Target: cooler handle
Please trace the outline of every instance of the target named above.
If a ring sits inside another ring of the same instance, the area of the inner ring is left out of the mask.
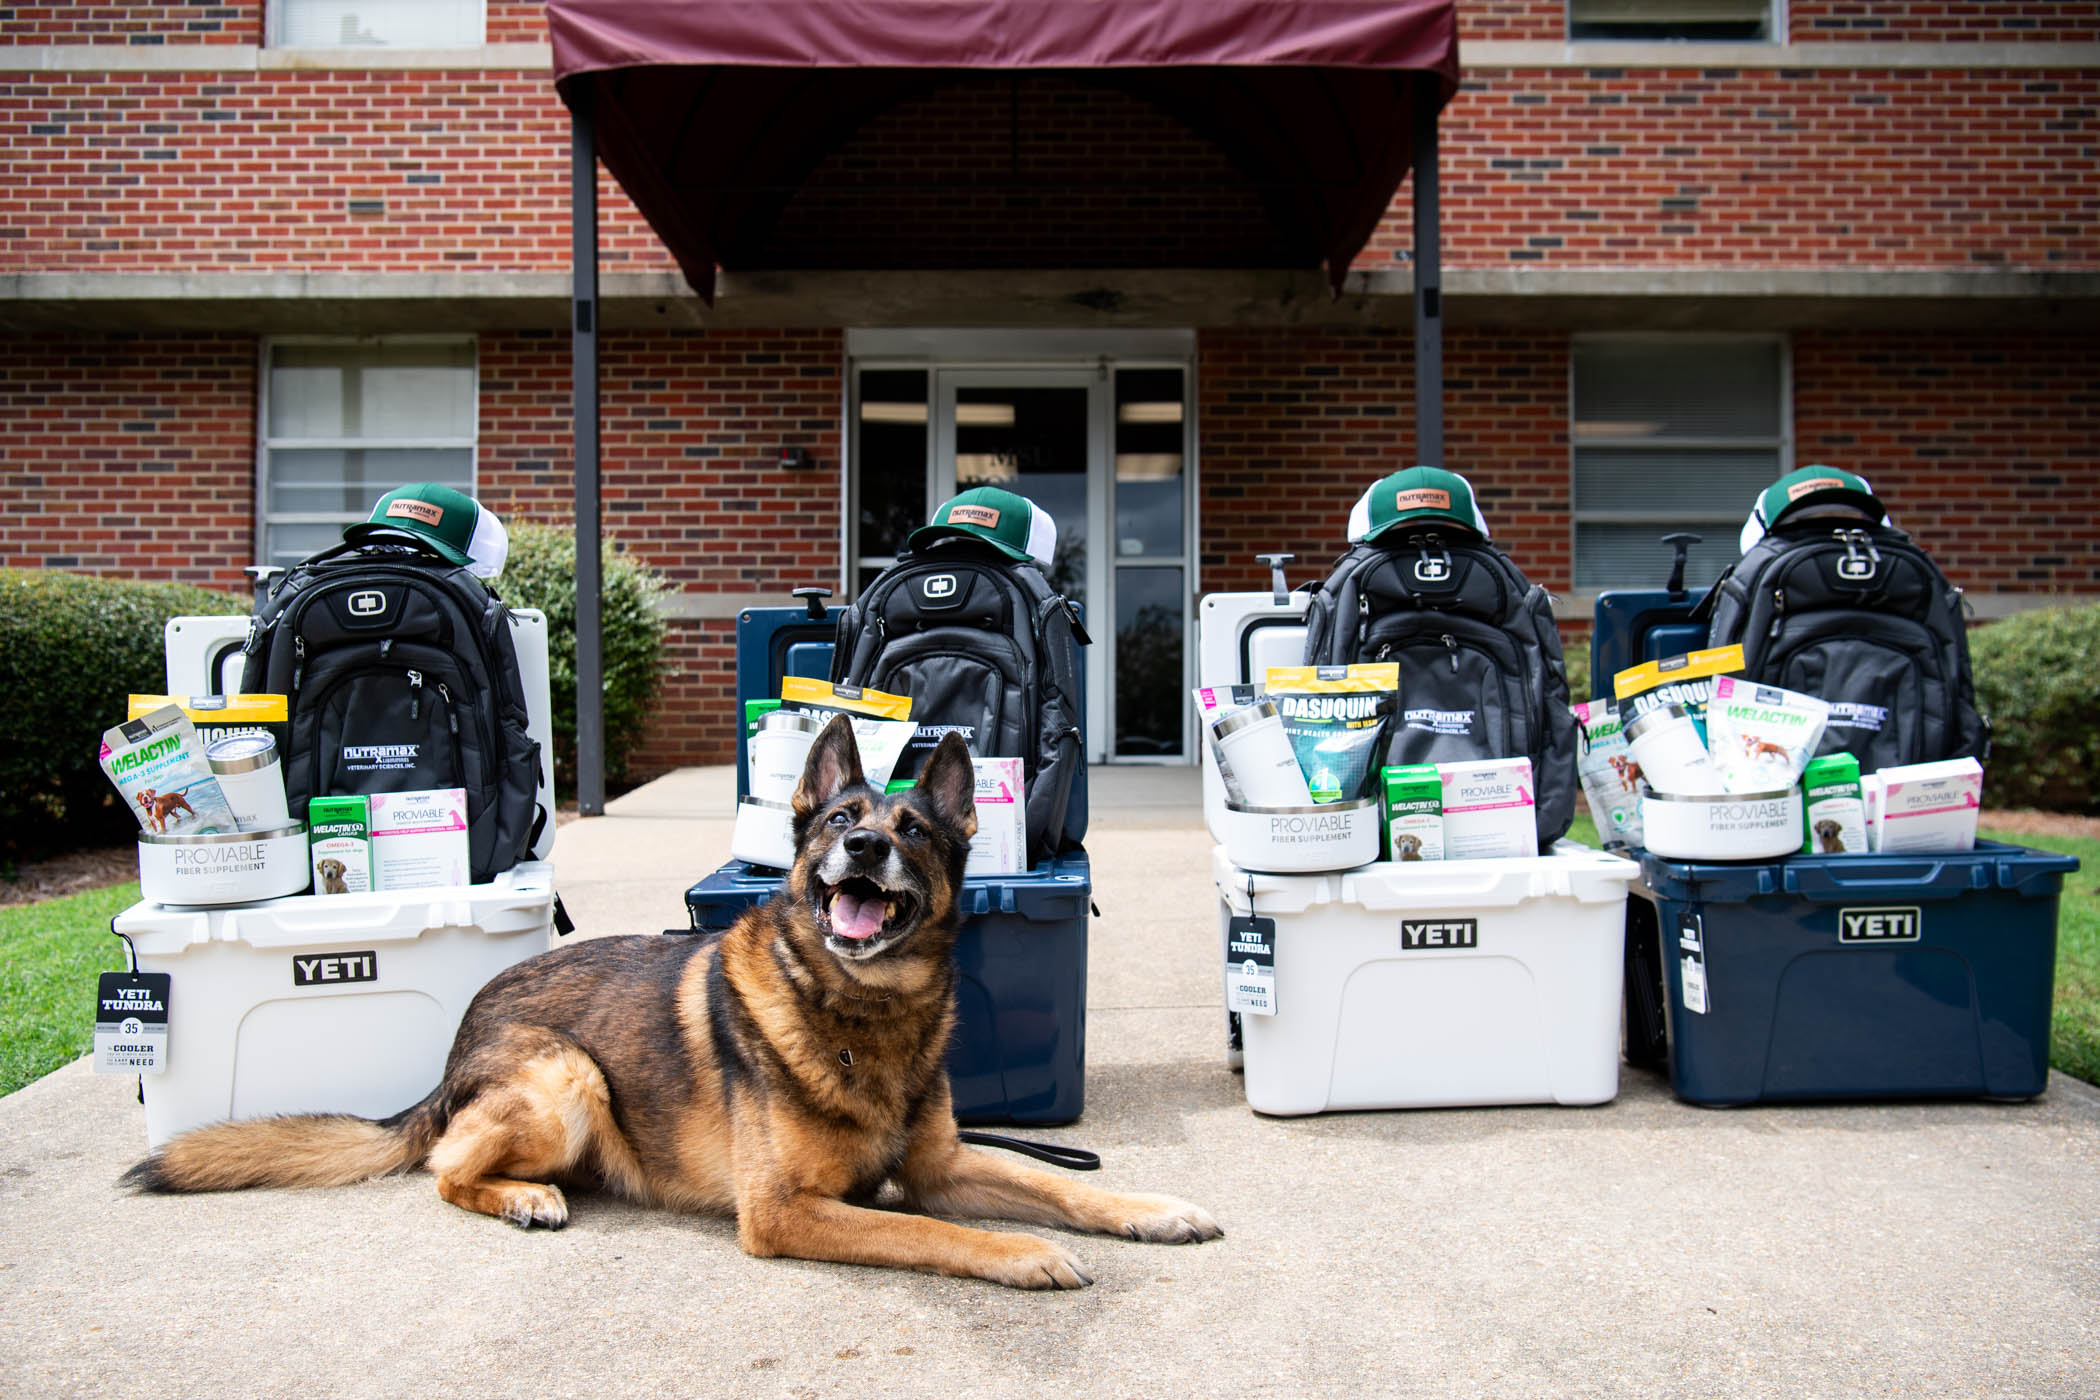
[[[1944,856],[1882,857],[1853,861],[1788,862],[1780,871],[1784,893],[1827,903],[1862,897],[1949,900],[1969,891],[1997,887],[2025,894],[2049,893],[2059,888],[2062,875],[2078,868],[2077,858],[2015,847],[1999,847],[2009,858],[1977,861],[1962,853]]]

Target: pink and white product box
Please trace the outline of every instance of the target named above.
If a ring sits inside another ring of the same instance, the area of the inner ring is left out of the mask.
[[[456,788],[370,794],[370,827],[373,885],[377,890],[394,891],[468,884],[470,876],[470,850],[465,789]]]
[[[965,876],[1012,874],[1027,869],[1025,766],[1021,758],[974,758],[976,812],[978,828],[965,869]]]
[[[1597,1104],[1617,1095],[1626,900],[1638,864],[1563,840],[1550,855],[1429,862],[1377,862],[1354,870],[1321,874],[1260,874],[1235,866],[1220,845],[1213,857],[1229,1008],[1241,1011],[1245,1094],[1250,1108],[1265,1114],[1298,1115],[1340,1110],[1540,1103]]]
[[[1972,757],[1881,769],[1877,851],[1885,853],[1919,853],[1971,851],[1975,845],[1984,775],[1981,762]]]
[[[340,1112],[378,1119],[410,1107],[437,1085],[457,1027],[470,1000],[492,976],[550,946],[554,870],[547,862],[527,861],[483,884],[423,890],[289,897],[234,907],[183,910],[142,901],[116,916],[111,928],[130,945],[136,971],[170,976],[165,1070],[142,1077],[148,1147],[158,1147],[178,1132],[216,1121],[285,1113]]]

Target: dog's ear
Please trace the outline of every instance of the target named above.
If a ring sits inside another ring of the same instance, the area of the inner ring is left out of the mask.
[[[865,781],[850,716],[842,713],[834,716],[811,746],[802,775],[792,800],[795,816],[805,817],[821,808],[846,787]]]
[[[974,835],[977,825],[974,806],[975,770],[968,748],[960,736],[951,731],[943,737],[920,774],[916,786],[927,795],[940,819],[946,824]]]

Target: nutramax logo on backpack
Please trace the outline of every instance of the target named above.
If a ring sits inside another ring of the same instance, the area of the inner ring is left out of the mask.
[[[418,764],[419,744],[397,744],[393,745],[345,745],[341,750],[341,766],[348,771],[365,772],[398,769],[412,769]]]

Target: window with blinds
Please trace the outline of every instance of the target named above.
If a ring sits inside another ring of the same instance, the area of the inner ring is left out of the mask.
[[[1575,341],[1572,352],[1574,583],[1578,589],[1660,586],[1668,576],[1672,549],[1660,542],[1664,535],[1686,531],[1703,537],[1690,551],[1687,581],[1698,586],[1712,582],[1737,556],[1737,534],[1758,493],[1786,470],[1788,455],[1785,344],[1780,338],[1584,338]]]
[[[262,536],[259,562],[287,567],[339,541],[343,527],[366,519],[376,499],[404,483],[434,481],[473,494],[478,413],[474,341],[417,339],[349,342],[278,341],[267,346],[259,489]]]
[[[271,47],[299,48],[376,47],[432,48],[482,45],[485,40],[485,0],[270,0],[267,30]]]
[[[1777,41],[1782,35],[1778,8],[1781,0],[1568,0],[1569,38],[1577,40],[1702,40]]]

